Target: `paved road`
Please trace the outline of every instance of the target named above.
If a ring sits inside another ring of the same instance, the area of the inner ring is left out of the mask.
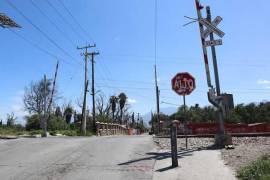
[[[151,152],[154,148],[151,136],[118,136],[116,137],[102,137],[80,138],[45,138],[23,139],[0,141],[0,180],[7,180],[11,179],[18,180],[56,180],[60,179],[71,180],[79,179],[86,180],[129,180],[152,179],[155,160]]]

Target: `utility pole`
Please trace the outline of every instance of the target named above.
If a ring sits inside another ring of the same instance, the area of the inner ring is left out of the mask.
[[[94,57],[97,55],[99,55],[99,52],[94,52],[90,53],[91,57],[92,71],[92,104],[93,110],[92,108],[93,123],[93,130],[96,131],[96,124],[95,109],[95,86],[93,85],[95,85],[94,81],[95,83],[94,79],[95,75],[94,77],[94,62],[95,64]]]
[[[137,127],[139,125],[140,113],[137,113]]]
[[[160,117],[159,119],[160,115],[159,117],[160,113],[159,102],[159,97],[160,93],[159,88],[157,82],[157,78],[156,65],[154,66],[155,76],[155,83],[156,97],[156,102],[157,114],[158,128],[157,130],[159,135],[160,131]]]
[[[97,46],[95,44],[93,45],[87,45],[83,47],[77,47],[78,50],[84,49],[86,51],[82,54],[84,55],[85,67],[85,71],[84,88],[84,96],[82,112],[82,118],[81,131],[82,135],[86,135],[86,121],[87,117],[86,110],[87,91],[88,91],[88,75],[87,77],[88,71],[88,66],[87,68],[88,63],[87,62],[89,54],[88,52],[88,48],[92,48]]]
[[[47,124],[46,120],[47,122],[46,115],[46,101],[47,85],[47,79],[45,74],[44,77],[44,90],[43,94],[44,98],[43,96],[44,99],[43,102],[44,100],[43,105],[44,105],[43,110],[44,108],[43,112],[44,110],[43,115],[43,130],[44,132],[43,137],[47,137]]]
[[[50,118],[51,112],[50,114],[51,110],[51,105],[52,103],[55,90],[56,82],[57,75],[58,73],[59,61],[57,61],[56,69],[55,72],[54,77],[53,86],[50,99],[48,104],[47,111],[49,115],[48,119],[47,119],[49,122]]]

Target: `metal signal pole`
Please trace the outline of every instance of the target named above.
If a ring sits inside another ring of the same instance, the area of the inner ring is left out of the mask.
[[[221,93],[220,92],[220,86],[219,77],[217,61],[216,51],[215,46],[211,46],[212,55],[213,63],[214,72],[215,78],[216,92],[218,97],[220,97]],[[218,110],[219,128],[220,134],[225,134],[224,125],[224,117],[221,109]],[[211,22],[211,11],[209,6],[206,7],[207,19],[210,24]],[[210,41],[214,41],[214,35],[212,31],[210,34]]]
[[[88,76],[87,78],[88,70],[88,66],[87,68],[88,62],[87,64],[88,57],[90,54],[88,52],[88,48],[92,48],[97,46],[95,44],[93,45],[89,45],[82,47],[77,47],[77,49],[83,49],[86,51],[82,54],[84,55],[85,67],[85,72],[84,89],[84,96],[82,112],[82,116],[81,133],[84,135],[86,135],[86,121],[87,117],[86,110],[87,91],[88,91]]]
[[[220,87],[219,76],[218,72],[217,59],[216,53],[215,46],[211,46],[212,56],[213,61],[214,73],[215,77],[215,81],[217,96],[220,96]],[[207,15],[207,19],[210,24],[212,20],[211,19],[211,11],[209,6],[207,6],[206,9]],[[210,34],[210,41],[214,41],[214,35],[212,31]]]

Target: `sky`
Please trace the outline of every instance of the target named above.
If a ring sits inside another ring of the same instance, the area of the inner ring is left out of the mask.
[[[106,96],[117,95],[123,92],[127,94],[132,111],[136,113],[145,114],[151,111],[155,112],[154,66],[155,62],[155,41],[156,43],[156,59],[161,108],[165,108],[183,104],[182,98],[171,90],[171,79],[179,72],[188,72],[196,78],[196,89],[186,99],[187,105],[201,104],[201,106],[210,105],[207,99],[207,86],[198,23],[193,23],[183,28],[183,24],[190,22],[183,16],[197,17],[194,0],[75,0],[1,0],[0,11],[15,20],[23,28],[17,29],[0,29],[0,79],[1,83],[0,92],[0,119],[5,120],[7,113],[14,112],[21,123],[27,113],[23,109],[23,100],[24,89],[32,82],[38,81],[46,74],[48,78],[53,78],[57,59],[60,61],[57,82],[57,87],[62,99],[57,103],[61,104],[71,102],[76,106],[76,100],[83,97],[84,69],[82,50],[77,50],[77,46],[83,46],[96,43],[96,47],[89,51],[99,51],[100,55],[95,57],[95,64],[96,90]],[[211,6],[212,16],[221,16],[224,20],[217,26],[226,33],[223,39],[223,45],[216,47],[221,87],[221,92],[233,93],[235,104],[265,101],[269,100],[270,90],[270,71],[269,57],[270,37],[269,10],[270,2],[266,0],[251,1],[241,0],[203,0],[200,4]],[[210,69],[213,85],[214,81],[212,64],[210,62]],[[88,105],[91,109],[91,97],[88,93]],[[157,2],[156,7],[157,16],[155,16],[155,2]],[[202,9],[203,14],[205,18],[205,9]],[[91,72],[90,68],[88,72],[90,78]],[[208,47],[208,53],[210,58],[210,51]]]

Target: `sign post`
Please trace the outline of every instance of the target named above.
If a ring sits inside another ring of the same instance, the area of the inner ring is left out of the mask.
[[[185,100],[186,95],[192,94],[191,93],[196,87],[195,83],[195,79],[193,76],[186,72],[182,72],[184,73],[180,73],[176,74],[172,80],[172,89],[179,95],[183,96],[184,106],[184,130],[186,145],[186,150],[188,146],[187,143],[187,125],[186,108],[186,98]]]

